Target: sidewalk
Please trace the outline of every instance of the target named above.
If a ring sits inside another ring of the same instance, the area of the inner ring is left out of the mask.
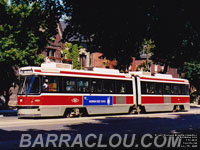
[[[190,103],[190,106],[193,107],[199,107],[200,109],[200,105],[195,103]]]

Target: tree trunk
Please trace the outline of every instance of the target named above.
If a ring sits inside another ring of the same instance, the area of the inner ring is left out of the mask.
[[[151,72],[149,64],[149,54],[147,54],[146,62],[147,60],[146,64],[147,62],[147,70]]]
[[[5,108],[8,108],[8,103],[10,99],[10,96],[11,94],[9,89],[8,88],[5,92],[5,100],[6,100],[5,104]]]

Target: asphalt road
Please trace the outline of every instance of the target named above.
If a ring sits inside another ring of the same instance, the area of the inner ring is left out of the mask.
[[[169,140],[169,137],[179,136],[181,140],[181,145],[175,144],[175,148],[177,146],[181,149],[185,148],[186,149],[197,149],[200,143],[198,137],[200,134],[200,107],[196,107],[192,106],[190,112],[176,112],[154,113],[127,115],[117,115],[95,116],[76,118],[56,118],[34,119],[19,119],[15,116],[0,117],[0,150],[9,149],[34,149],[43,147],[47,147],[46,149],[58,147],[71,149],[76,148],[82,148],[84,149],[90,147],[97,148],[102,147],[103,149],[108,148],[125,148],[129,149],[134,147],[143,149],[145,146],[150,149],[155,148],[172,146],[174,145],[166,144]],[[135,144],[130,146],[133,138],[135,139]],[[159,134],[163,137],[156,138]],[[67,143],[64,139],[68,139]],[[127,143],[130,143],[128,148]],[[47,141],[52,140],[54,141],[47,142]],[[143,143],[141,142],[143,138]]]

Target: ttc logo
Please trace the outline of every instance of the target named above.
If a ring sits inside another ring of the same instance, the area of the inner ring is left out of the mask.
[[[78,98],[74,98],[70,100],[74,103],[78,103],[79,101],[79,99]]]

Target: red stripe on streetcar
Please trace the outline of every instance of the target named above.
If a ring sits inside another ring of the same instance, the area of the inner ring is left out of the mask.
[[[182,80],[178,80],[164,79],[160,79],[152,78],[140,77],[140,79],[150,80],[163,81],[167,81],[180,82],[186,82]]]
[[[102,74],[90,73],[74,72],[66,71],[60,71],[60,73],[64,74],[68,74],[81,75],[85,75],[96,76],[109,77],[114,77],[123,78],[127,78],[125,76],[115,75]]]
[[[113,104],[116,104],[116,96],[113,96]]]
[[[41,70],[36,69],[33,71],[37,72],[41,72]]]
[[[151,96],[148,97],[144,96],[146,97],[142,96],[141,99],[141,103],[144,104],[149,104],[160,103],[164,103],[164,97],[160,96],[162,97],[157,97],[153,96],[149,97]]]
[[[61,74],[66,74],[79,75],[83,75],[87,76],[85,75],[94,76],[109,77],[126,78],[125,76],[121,75],[114,75],[104,74],[90,73],[75,72],[67,71],[60,71]],[[41,70],[36,69],[33,71],[38,72],[42,72]],[[45,73],[56,73],[54,72],[44,72]]]
[[[48,95],[50,96],[33,97],[35,96],[31,97],[18,97],[18,103],[19,107],[21,105],[82,105],[83,103],[82,96],[54,96]]]
[[[126,96],[126,104],[133,104],[133,96]]]
[[[189,103],[190,101],[190,97],[171,97],[171,103]]]

